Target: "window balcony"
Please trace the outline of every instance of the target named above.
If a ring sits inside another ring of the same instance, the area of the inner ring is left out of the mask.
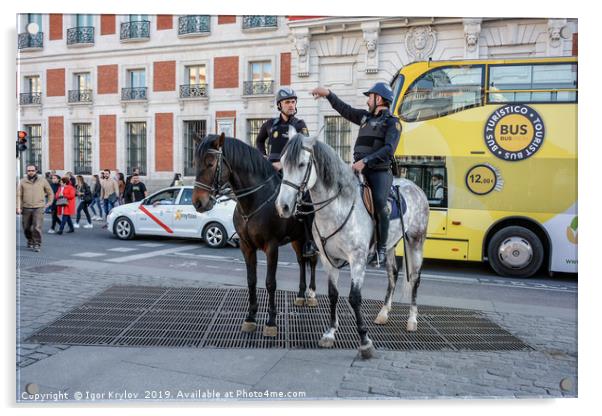
[[[43,32],[38,32],[37,34],[33,35],[27,32],[18,35],[18,50],[39,50],[43,48]]]
[[[181,36],[205,35],[210,33],[210,20],[211,16],[207,15],[191,15],[189,16],[183,16],[179,17],[178,22],[178,35]]]
[[[121,23],[120,36],[120,40],[123,41],[146,40],[150,39],[150,21],[132,21],[132,22]]]
[[[71,103],[91,103],[92,101],[92,90],[90,89],[86,89],[84,90],[69,90],[68,95],[68,102]]]
[[[82,46],[87,46],[94,45],[94,27],[90,26],[84,26],[80,27],[76,27],[67,29],[67,46],[73,46],[77,45]]]
[[[274,80],[267,80],[265,81],[245,81],[243,84],[243,95],[248,96],[265,95],[269,95],[274,94]]]
[[[30,92],[28,93],[20,93],[20,97],[19,104],[22,105],[41,105],[41,92]]]
[[[147,101],[147,87],[137,87],[135,88],[122,88],[121,99],[123,101]]]
[[[180,98],[201,98],[208,97],[208,88],[207,84],[186,84],[184,85],[180,85]]]
[[[249,15],[247,16],[243,16],[243,30],[248,29],[273,28],[278,28],[277,21],[277,16],[267,16]]]

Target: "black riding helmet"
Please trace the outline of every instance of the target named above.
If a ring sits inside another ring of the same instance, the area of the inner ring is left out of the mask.
[[[284,100],[290,99],[294,99],[297,100],[297,96],[294,90],[293,90],[289,87],[281,87],[278,91],[276,95],[276,104],[279,111],[282,111],[281,108],[280,102]],[[295,115],[297,111],[295,106],[295,108]]]

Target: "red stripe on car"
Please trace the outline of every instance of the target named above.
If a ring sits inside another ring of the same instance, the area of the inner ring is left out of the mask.
[[[172,229],[170,228],[149,211],[142,205],[140,205],[140,210],[146,214],[148,216],[155,222],[160,226],[167,232],[171,234],[173,233]]]

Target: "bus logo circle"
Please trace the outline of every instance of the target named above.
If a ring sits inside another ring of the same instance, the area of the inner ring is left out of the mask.
[[[542,146],[545,134],[545,127],[542,119],[536,111],[528,106],[520,104],[510,104],[499,108],[493,113],[489,117],[486,123],[484,135],[487,148],[497,157],[503,160],[510,161],[520,161],[529,158],[539,150]]]

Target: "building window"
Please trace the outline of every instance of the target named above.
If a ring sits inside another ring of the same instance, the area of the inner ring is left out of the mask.
[[[184,176],[195,176],[194,158],[195,144],[195,136],[197,135],[202,138],[206,136],[206,120],[191,120],[189,121],[184,121]]]
[[[122,100],[147,100],[147,90],[145,76],[145,69],[136,69],[127,71],[127,87],[122,89]]]
[[[24,92],[20,94],[20,105],[37,104],[41,104],[41,82],[39,76],[28,76],[24,78],[24,83],[23,88]]]
[[[247,119],[247,143],[251,145],[252,147],[256,147],[256,139],[259,133],[261,126],[269,119],[263,118],[259,119]],[[268,145],[268,141],[266,141],[266,148]],[[269,149],[266,149],[268,153],[269,155]]]
[[[28,164],[33,164],[38,168],[38,172],[42,172],[42,148],[41,125],[26,125],[25,128],[28,134],[28,140],[27,149],[24,153],[25,157],[25,166]]]
[[[343,160],[345,163],[349,163],[351,159],[351,130],[349,121],[339,116],[325,116],[325,142],[332,147]]]
[[[267,16],[251,15],[243,16],[243,29],[262,28],[277,28],[277,16]]]
[[[18,50],[31,49],[37,49],[43,47],[42,14],[25,14],[21,17],[22,27],[18,36]],[[28,28],[31,23],[35,23],[38,28],[38,32],[34,34],[29,33]]]
[[[147,15],[128,15],[128,21],[121,24],[120,35],[120,40],[145,40],[150,38],[150,22]]]
[[[94,44],[94,36],[93,15],[87,14],[76,14],[74,17],[74,27],[67,29],[67,45],[82,44]]]
[[[197,34],[210,33],[210,15],[189,15],[179,17],[178,22],[178,34],[181,35]]]
[[[91,75],[88,71],[84,73],[77,73],[73,75],[73,83],[74,89],[69,91],[69,95],[68,99],[70,103],[77,102],[92,102],[92,92]]]
[[[207,90],[206,67],[205,65],[197,65],[193,66],[185,66],[185,76],[187,83],[180,86],[180,98],[207,97]]]
[[[127,174],[131,175],[134,168],[140,168],[140,175],[146,175],[146,122],[130,122],[126,123],[127,145],[126,154],[127,152]]]
[[[73,125],[74,160],[74,174],[92,174],[92,146],[91,123],[79,123]]]
[[[249,81],[244,82],[244,95],[250,95],[273,94],[274,85],[271,61],[258,61],[249,63]]]

